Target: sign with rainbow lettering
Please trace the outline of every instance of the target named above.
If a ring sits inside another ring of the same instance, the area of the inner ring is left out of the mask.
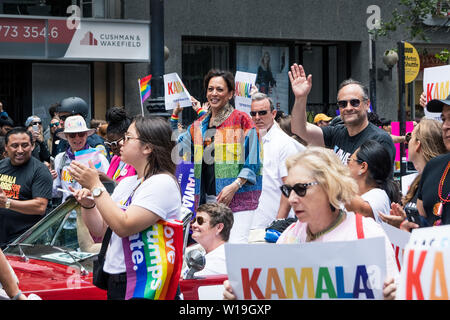
[[[180,78],[177,73],[170,73],[163,76],[164,80],[165,96],[165,106],[166,110],[170,110],[175,109],[178,102],[180,105],[180,107],[192,107],[191,97],[189,93]]]
[[[430,100],[437,99],[445,99],[449,96],[450,92],[450,65],[445,65],[447,66],[443,66],[428,68],[424,68],[423,83],[423,89],[426,94],[427,104]],[[440,113],[429,112],[425,107],[425,115],[430,118],[440,120]]]
[[[126,299],[137,298],[142,298],[156,300],[173,300],[175,296],[179,281],[181,271],[183,255],[183,225],[181,221],[175,220],[165,221],[160,219],[158,222],[141,232],[122,239],[127,278]]]
[[[402,300],[449,300],[450,276],[450,225],[443,226],[413,229],[410,240],[405,248],[404,259],[397,292],[397,299]]]
[[[284,299],[383,299],[382,289],[386,274],[385,240],[380,237],[352,241],[332,242],[316,242],[300,244],[270,244],[257,246],[250,244],[226,244],[225,249],[228,275],[230,283],[237,298],[246,300],[263,299],[275,300]]]
[[[255,85],[257,74],[252,73],[237,71],[235,77],[235,105],[236,109],[250,114],[251,104],[251,90]]]

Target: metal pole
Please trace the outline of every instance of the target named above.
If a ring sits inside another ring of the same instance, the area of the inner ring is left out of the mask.
[[[398,68],[399,103],[399,116],[400,132],[400,136],[405,136],[405,121],[406,117],[405,106],[405,70],[404,47],[404,42],[402,41],[397,43],[398,45],[398,53],[399,57]],[[403,160],[405,156],[405,144],[400,142],[400,187],[401,185],[401,177],[405,175],[406,171],[406,164]]]
[[[370,73],[370,99],[372,107],[372,111],[375,113],[377,112],[376,101],[376,56],[375,51],[376,53],[376,47],[375,40],[373,35],[369,35],[370,40],[369,42],[370,52],[370,58],[371,62]]]

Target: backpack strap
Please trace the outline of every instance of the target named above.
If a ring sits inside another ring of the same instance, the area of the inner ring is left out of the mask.
[[[363,223],[363,217],[361,214],[355,213],[356,223],[357,238],[360,239],[364,239]]]

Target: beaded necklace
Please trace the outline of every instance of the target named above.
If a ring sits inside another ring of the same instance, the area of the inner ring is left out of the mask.
[[[450,162],[449,162],[440,180],[439,185],[438,193],[439,199],[440,199],[442,204],[449,203],[450,201],[450,191],[446,199],[443,198],[442,193],[443,185],[450,167]]]

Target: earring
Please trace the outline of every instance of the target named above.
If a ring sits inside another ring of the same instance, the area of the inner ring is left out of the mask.
[[[362,171],[360,171],[359,170],[358,175],[362,175]]]

